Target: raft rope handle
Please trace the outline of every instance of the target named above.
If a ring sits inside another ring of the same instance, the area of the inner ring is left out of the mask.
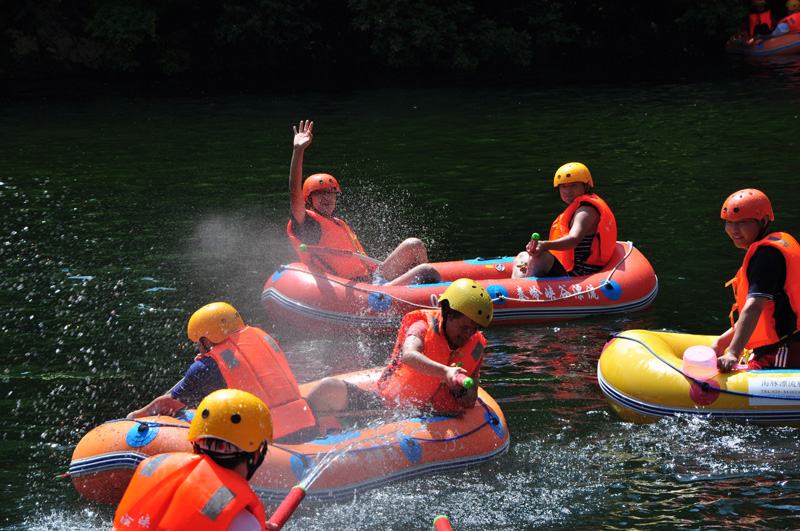
[[[699,385],[703,391],[715,391],[726,394],[737,396],[775,400],[800,401],[800,397],[781,397],[749,393],[729,390],[714,386],[705,381],[699,380],[687,374],[680,369],[670,363],[650,348],[646,343],[641,340],[634,338],[617,334],[611,334],[611,337],[621,339],[629,340],[640,344],[652,355],[660,361],[686,378]]]
[[[598,286],[564,296],[557,297],[552,299],[524,299],[506,296],[493,297],[492,302],[503,301],[508,300],[518,302],[534,304],[537,303],[549,303],[557,301],[564,300],[591,293],[610,285],[611,278],[621,265],[630,255],[634,247],[632,241],[627,241],[628,249],[626,253],[620,260],[611,270],[606,278]],[[282,269],[308,274],[316,278],[344,286],[355,291],[367,293],[377,293],[388,296],[390,298],[414,307],[426,309],[436,309],[437,306],[426,305],[406,300],[396,296],[384,292],[379,289],[369,289],[353,285],[352,281],[346,282],[307,270],[283,264]]]
[[[142,421],[137,419],[125,418],[120,418],[118,419],[112,419],[105,422],[103,424],[110,423],[121,422],[125,421],[134,422],[140,424],[140,430],[142,426],[143,427],[175,427],[180,428],[189,429],[190,425],[184,425],[161,422],[149,421]]]
[[[518,298],[507,296],[501,296],[491,300],[493,301],[502,300],[507,300],[526,303],[546,303],[568,299],[584,295],[601,289],[612,284],[609,282],[614,274],[630,255],[634,247],[632,241],[627,241],[628,249],[624,256],[619,261],[611,270],[606,278],[600,283],[596,287],[592,287],[583,291],[575,291],[575,292],[565,296],[561,296],[553,299],[537,299],[533,300]]]
[[[468,432],[458,434],[451,437],[439,438],[407,437],[410,439],[420,442],[451,442],[471,435],[489,425],[492,421],[488,420]],[[310,453],[308,454],[296,451],[279,444],[273,444],[272,446],[283,450],[291,454],[304,458],[310,458],[318,456],[321,453]],[[396,443],[388,443],[377,446],[373,446],[366,448],[356,448],[346,453],[352,453],[368,451],[391,447]],[[500,420],[498,416],[487,406],[483,400],[477,397],[476,401],[489,413],[491,413],[491,418]],[[382,434],[370,438],[353,441],[353,444],[366,442],[376,438],[385,438],[391,434]]]

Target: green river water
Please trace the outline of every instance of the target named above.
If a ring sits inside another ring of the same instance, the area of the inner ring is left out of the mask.
[[[333,172],[346,189],[339,206],[372,255],[382,256],[404,237],[416,235],[428,242],[433,260],[514,254],[533,230],[544,232],[562,207],[551,186],[553,171],[565,161],[581,160],[591,167],[598,191],[615,210],[622,240],[632,240],[652,262],[660,280],[660,293],[651,309],[633,314],[488,330],[490,349],[482,382],[504,409],[512,435],[509,452],[477,467],[395,483],[337,504],[304,504],[287,529],[426,529],[436,514],[449,514],[458,529],[604,528],[797,527],[800,520],[800,440],[796,429],[679,418],[646,425],[623,424],[607,407],[596,381],[596,360],[609,333],[634,327],[711,334],[725,330],[731,294],[723,285],[743,258],[724,234],[718,208],[729,192],[752,185],[771,196],[781,230],[799,233],[800,75],[790,65],[733,66],[711,75],[667,83],[579,83],[453,88],[395,88],[268,94],[230,93],[201,96],[62,95],[28,94],[0,99],[0,221],[2,365],[0,403],[0,526],[17,529],[109,529],[113,510],[81,500],[68,481],[55,479],[68,465],[72,449],[88,429],[142,405],[177,382],[193,356],[184,325],[195,308],[220,298],[234,303],[248,321],[270,330],[282,344],[300,381],[383,363],[392,338],[333,337],[272,326],[260,305],[261,285],[278,265],[292,259],[283,233],[288,213],[287,179],[293,124],[302,118],[315,119],[315,141],[306,156],[306,170]]]

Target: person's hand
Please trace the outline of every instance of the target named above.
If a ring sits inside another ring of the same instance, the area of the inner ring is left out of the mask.
[[[294,135],[293,147],[297,150],[304,150],[313,142],[313,121],[307,120],[301,120],[298,125],[293,127]]]
[[[526,252],[530,255],[534,255],[537,249],[540,242],[539,240],[535,240],[531,239],[528,243],[525,248]]]
[[[717,359],[717,363],[718,367],[721,372],[730,372],[737,363],[739,358],[736,354],[729,350],[726,350],[722,356]]]
[[[450,389],[461,389],[462,386],[459,383],[457,379],[457,375],[462,374],[468,374],[464,368],[455,366],[451,366],[446,368],[445,381]]]

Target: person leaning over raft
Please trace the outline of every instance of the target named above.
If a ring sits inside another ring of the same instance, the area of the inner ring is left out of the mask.
[[[614,215],[604,200],[590,191],[594,186],[591,173],[583,163],[571,162],[560,167],[554,175],[553,186],[557,188],[561,199],[568,206],[552,224],[548,241],[531,240],[523,251],[516,256],[511,278],[538,277],[582,276],[597,272],[607,265],[615,249],[617,236],[617,227]]]
[[[156,398],[146,406],[130,413],[127,418],[137,418],[150,415],[173,414],[180,409],[193,407],[205,396],[215,390],[229,387],[248,391],[263,400],[269,407],[275,428],[275,439],[281,439],[289,437],[299,438],[318,433],[316,420],[306,401],[302,398],[296,380],[289,367],[284,354],[275,340],[261,329],[245,325],[237,310],[228,303],[216,302],[200,308],[190,318],[187,329],[189,339],[196,343],[199,353],[183,377],[170,391]]]
[[[378,380],[378,396],[334,377],[324,379],[306,397],[317,415],[346,410],[372,409],[378,407],[413,407],[432,410],[439,414],[458,415],[475,405],[486,341],[479,329],[490,325],[493,314],[493,303],[487,291],[473,280],[462,278],[453,282],[440,297],[438,309],[410,311],[403,319],[389,363]],[[476,385],[466,391],[459,381],[465,376],[471,377]]]
[[[728,284],[733,286],[735,302],[731,311],[731,327],[714,341],[713,347],[717,354],[719,369],[724,372],[730,371],[739,360],[745,347],[754,351],[748,363],[748,369],[783,368],[800,368],[800,248],[796,240],[788,233],[768,231],[769,223],[775,219],[769,198],[761,191],[754,189],[744,189],[731,194],[722,205],[721,217],[725,222],[725,231],[737,248],[746,250],[744,260],[736,275]],[[739,314],[735,323],[733,317],[737,309]]]
[[[291,217],[287,226],[289,240],[303,263],[344,278],[369,282],[375,284],[402,285],[414,283],[434,283],[440,280],[439,272],[428,263],[427,251],[423,242],[416,238],[409,238],[400,243],[379,266],[360,257],[366,254],[356,235],[346,222],[333,216],[341,189],[337,180],[331,174],[319,173],[311,175],[303,182],[302,176],[304,151],[311,145],[313,138],[313,122],[306,120],[294,128],[293,152],[290,169],[290,195]],[[314,247],[300,250],[301,243]],[[338,253],[326,252],[326,249],[341,251]]]
[[[228,530],[251,531],[270,529],[262,503],[247,482],[262,463],[272,439],[272,423],[269,411],[265,404],[254,395],[240,390],[224,389],[213,392],[202,400],[188,431],[188,438],[193,446],[193,453],[179,452],[160,454],[147,458],[139,464],[116,511],[113,527],[114,531],[145,529],[168,529],[172,531]]]

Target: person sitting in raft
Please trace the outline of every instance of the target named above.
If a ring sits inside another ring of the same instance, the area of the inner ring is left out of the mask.
[[[254,395],[240,390],[222,389],[212,393],[201,401],[188,432],[188,438],[193,446],[193,453],[181,452],[158,454],[147,458],[139,464],[121,500],[114,517],[113,530],[163,529],[192,531],[202,529],[234,530],[241,531],[270,529],[261,501],[247,482],[262,463],[272,439],[272,421],[268,407]]]
[[[784,232],[769,231],[769,223],[775,219],[769,198],[757,189],[743,189],[730,195],[722,205],[721,217],[725,222],[725,231],[736,247],[746,251],[742,265],[728,285],[733,285],[735,302],[731,311],[731,327],[714,341],[712,345],[718,356],[718,367],[723,372],[731,371],[740,359],[745,348],[754,350],[748,364],[748,369],[785,368],[800,368],[800,247],[794,237]],[[738,319],[734,321],[735,311],[738,311]]]
[[[786,7],[788,15],[779,21],[775,28],[770,35],[771,37],[775,37],[790,33],[800,33],[800,0],[788,0],[786,3]]]
[[[605,201],[591,191],[594,185],[590,171],[583,163],[572,162],[563,165],[556,171],[553,182],[567,208],[552,223],[549,239],[544,241],[531,240],[524,251],[515,256],[512,278],[540,277],[583,276],[595,273],[607,265],[615,249],[617,236],[617,227],[614,215]]]
[[[773,16],[770,8],[766,0],[752,0],[748,20],[748,37],[755,38],[767,36],[771,33],[775,25]]]
[[[317,415],[346,410],[409,407],[432,410],[436,413],[457,416],[475,405],[486,341],[480,329],[490,325],[493,314],[493,303],[487,291],[473,280],[462,278],[453,282],[439,298],[439,309],[414,310],[404,316],[389,363],[382,373],[377,384],[378,395],[333,377],[324,379],[306,397]],[[465,389],[462,382],[465,377],[471,377],[475,384],[469,389]]]
[[[274,339],[261,329],[245,325],[237,310],[230,304],[223,302],[214,302],[199,309],[190,318],[187,329],[189,339],[196,343],[199,352],[181,380],[165,394],[158,397],[142,408],[130,413],[127,418],[166,414],[171,415],[181,409],[195,407],[203,397],[218,389],[227,388],[242,389],[255,395],[269,406],[275,427],[275,438],[285,440],[300,439],[319,434],[316,420],[309,406],[302,397],[296,380],[280,347]]]
[[[330,174],[320,173],[311,175],[303,182],[302,177],[304,152],[311,145],[313,138],[313,121],[304,120],[294,127],[294,146],[290,169],[290,194],[291,216],[287,226],[289,239],[302,263],[345,278],[377,284],[400,285],[415,283],[434,283],[440,280],[439,272],[429,264],[425,244],[417,238],[409,238],[400,243],[377,268],[375,261],[368,258],[355,233],[344,220],[333,216],[341,189],[337,180]]]

